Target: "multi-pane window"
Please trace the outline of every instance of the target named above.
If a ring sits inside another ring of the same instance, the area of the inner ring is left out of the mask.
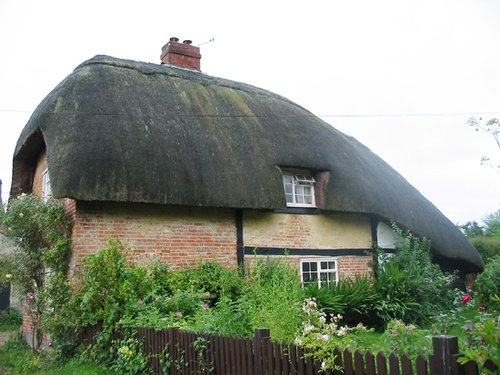
[[[41,196],[43,201],[45,202],[50,198],[52,194],[50,182],[50,177],[48,171],[49,170],[45,170],[42,175],[42,189]]]
[[[312,176],[303,174],[283,174],[283,181],[287,206],[296,207],[315,207],[314,186],[315,181]]]
[[[300,264],[301,278],[302,285],[305,286],[309,284],[315,284],[319,287],[328,285],[331,283],[338,283],[337,261],[335,259],[327,258],[323,258],[321,259],[313,259],[301,260]]]

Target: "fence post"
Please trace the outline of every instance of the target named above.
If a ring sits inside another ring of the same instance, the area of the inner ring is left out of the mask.
[[[266,328],[260,328],[255,330],[254,341],[253,339],[254,349],[254,375],[260,375],[264,374],[264,365],[266,353],[265,352],[265,343],[269,340],[270,336],[270,330]]]
[[[435,336],[432,338],[433,348],[433,354],[430,369],[431,375],[453,375],[452,368],[453,355],[458,354],[458,338],[455,336]]]

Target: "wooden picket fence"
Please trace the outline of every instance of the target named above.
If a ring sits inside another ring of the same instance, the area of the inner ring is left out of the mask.
[[[137,328],[136,337],[143,344],[144,354],[149,356],[150,368],[154,374],[173,375],[207,375],[211,374],[224,375],[313,375],[317,374],[378,375],[479,375],[477,363],[471,361],[461,366],[457,361],[459,355],[457,338],[453,336],[433,336],[433,354],[427,358],[420,356],[414,363],[405,355],[399,357],[393,354],[388,357],[381,353],[375,354],[368,352],[362,353],[358,351],[336,350],[336,363],[341,370],[329,371],[322,371],[321,364],[313,361],[311,357],[305,356],[302,349],[293,344],[284,344],[271,341],[268,329],[257,329],[253,338],[233,337],[195,333],[172,328],[156,331],[150,328]],[[88,327],[79,340],[83,343],[92,343],[95,335],[100,327]],[[165,373],[162,367],[168,367]],[[117,339],[122,336],[118,332]]]

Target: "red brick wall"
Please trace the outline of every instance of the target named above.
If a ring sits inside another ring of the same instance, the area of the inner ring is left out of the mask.
[[[373,276],[373,271],[372,264],[373,264],[371,256],[344,256],[342,257],[338,257],[338,264],[337,264],[339,275],[339,279],[342,280],[348,278],[354,279],[357,275],[366,275]]]
[[[79,264],[84,256],[104,248],[110,239],[119,239],[134,250],[141,259],[156,259],[168,263],[173,269],[193,266],[199,261],[215,260],[224,265],[236,265],[236,238],[235,215],[233,210],[172,207],[163,207],[150,205],[107,203],[91,203],[77,201],[76,206],[76,213],[74,218],[73,237],[73,253],[72,266]]]

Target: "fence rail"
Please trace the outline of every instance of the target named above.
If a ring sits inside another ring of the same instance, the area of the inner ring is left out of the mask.
[[[285,344],[271,341],[268,329],[257,329],[253,338],[234,337],[195,333],[172,328],[156,331],[150,328],[137,328],[136,338],[143,343],[144,354],[149,356],[149,364],[153,374],[176,375],[206,375],[210,374],[225,375],[313,375],[317,374],[334,375],[340,374],[349,375],[479,375],[477,363],[470,361],[463,365],[457,362],[459,355],[457,338],[452,336],[433,336],[433,354],[426,358],[420,355],[414,363],[405,355],[399,357],[393,354],[388,357],[381,353],[376,353],[335,349],[336,358],[335,362],[341,370],[330,370],[322,371],[320,363],[313,361],[311,357],[305,356],[303,349],[293,344]],[[89,344],[94,342],[94,338],[100,327],[93,326],[87,328],[80,338],[80,342]],[[168,368],[167,372],[162,372],[162,366]],[[118,332],[117,337],[122,336]]]

